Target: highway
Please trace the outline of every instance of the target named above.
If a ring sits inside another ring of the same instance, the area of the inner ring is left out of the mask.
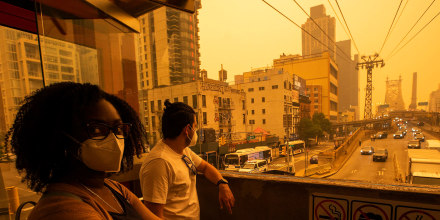
[[[361,147],[358,147],[340,170],[335,174],[329,177],[330,179],[357,180],[377,183],[390,184],[394,184],[398,182],[395,179],[395,170],[393,160],[393,156],[395,155],[402,171],[406,173],[408,166],[408,151],[407,147],[408,141],[414,139],[411,130],[412,126],[408,126],[408,134],[402,139],[393,139],[393,134],[388,134],[387,139],[376,139],[375,141],[367,140],[362,142],[362,147],[369,146],[374,147],[375,151],[380,148],[384,148],[388,150],[388,159],[384,162],[373,162],[373,155],[361,155],[360,152]],[[437,139],[425,132],[425,140],[430,139]],[[425,142],[422,142],[422,148],[425,148]]]

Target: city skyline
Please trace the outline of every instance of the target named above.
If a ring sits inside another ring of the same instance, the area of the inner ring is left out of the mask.
[[[229,78],[258,67],[271,66],[272,61],[282,54],[301,54],[301,30],[277,13],[262,1],[247,1],[233,2],[228,0],[220,2],[202,2],[202,7],[199,12],[200,23],[201,69],[206,69],[210,78],[217,78],[216,74],[222,64],[230,74]],[[381,57],[385,59],[385,68],[373,70],[373,105],[384,102],[386,79],[394,80],[402,76],[402,83],[404,103],[407,109],[411,101],[412,73],[419,72],[417,102],[428,101],[430,93],[438,88],[440,77],[436,75],[436,70],[440,69],[440,63],[436,62],[436,51],[440,51],[440,44],[436,43],[436,38],[440,33],[440,20],[436,19],[412,41],[391,59],[387,59],[390,53],[426,8],[430,5],[431,1],[419,1],[417,2],[408,2],[400,18],[391,33],[383,50]],[[398,6],[399,1],[387,2],[376,1],[341,2],[340,5],[361,55],[369,55],[379,52]],[[293,1],[267,1],[301,26],[308,18]],[[416,33],[437,14],[440,8],[440,3],[435,2],[405,40],[402,45]],[[326,7],[327,15],[336,16],[327,1],[297,1],[309,13],[311,7],[322,4]],[[360,109],[363,116],[366,80],[366,71],[360,69]],[[349,39],[337,20],[336,25],[336,41]],[[358,53],[352,43],[352,54]],[[338,10],[336,4],[332,1],[333,7]]]

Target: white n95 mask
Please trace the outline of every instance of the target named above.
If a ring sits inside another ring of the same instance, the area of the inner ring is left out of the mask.
[[[188,139],[189,139],[191,140],[189,145],[187,146],[190,147],[195,146],[197,142],[198,137],[197,132],[196,130],[193,130],[194,134],[192,138],[188,138],[190,137],[187,135]]]
[[[124,149],[124,139],[118,139],[111,131],[106,138],[102,140],[96,140],[88,139],[81,143],[80,155],[79,156],[80,160],[89,168],[93,170],[99,171],[110,172],[119,172],[120,170]]]

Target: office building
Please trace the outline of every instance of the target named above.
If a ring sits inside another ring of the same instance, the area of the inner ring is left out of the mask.
[[[354,112],[350,109],[358,107],[359,105],[359,87],[359,72],[356,68],[358,60],[358,54],[354,55],[354,59],[351,59],[351,40],[344,40],[336,43],[338,50],[336,62],[339,70],[338,81],[338,97],[339,103],[338,112]],[[359,120],[359,111],[355,111],[354,120]]]
[[[258,128],[260,128],[284,140],[293,139],[297,133],[297,127],[299,124],[299,91],[295,90],[294,77],[282,69],[266,68],[257,68],[249,72],[245,72],[242,76],[236,76],[236,83],[235,87],[239,90],[246,92],[246,99],[247,121],[249,125],[247,131],[251,132]],[[298,84],[296,89],[301,89]]]
[[[319,56],[325,51],[329,52],[331,59],[335,60],[336,51],[335,42],[336,37],[335,28],[335,18],[328,15],[326,15],[326,10],[324,5],[319,5],[310,8],[310,15],[314,22],[309,18],[307,20],[301,27],[313,36],[313,37],[303,31],[302,34],[302,55],[307,57],[316,55]],[[320,42],[316,41],[317,38]],[[318,23],[319,27],[316,25]]]
[[[281,55],[279,59],[274,59],[274,68],[286,71],[292,75],[296,75],[306,80],[306,85],[309,90],[308,94],[311,101],[311,105],[310,112],[312,116],[316,112],[322,112],[330,121],[335,122],[337,121],[338,113],[338,75],[339,71],[337,65],[330,57],[329,52],[324,52],[320,56],[306,57],[298,55]]]
[[[437,90],[430,93],[429,99],[428,104],[429,102],[429,112],[440,112],[440,85],[439,83],[439,88]]]
[[[143,96],[140,100],[141,104],[141,117],[146,127],[150,145],[153,146],[156,142],[162,138],[161,133],[161,119],[164,107],[164,103],[167,99],[171,102],[182,102],[191,106],[197,112],[198,129],[205,129],[209,128],[215,130],[217,137],[224,137],[228,142],[238,140],[242,140],[246,138],[245,101],[246,97],[244,92],[233,88],[226,83],[216,80],[206,79],[188,83],[150,89],[144,89],[142,92]]]

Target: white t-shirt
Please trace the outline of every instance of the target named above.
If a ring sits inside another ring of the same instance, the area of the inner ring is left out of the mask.
[[[183,155],[178,154],[162,141],[161,139],[149,153],[144,161],[140,170],[140,183],[144,200],[153,203],[164,204],[163,214],[165,219],[200,219],[200,211],[198,198],[196,188],[196,177],[191,170],[182,159]],[[185,148],[183,153],[191,159],[197,168],[203,160],[189,148]]]

